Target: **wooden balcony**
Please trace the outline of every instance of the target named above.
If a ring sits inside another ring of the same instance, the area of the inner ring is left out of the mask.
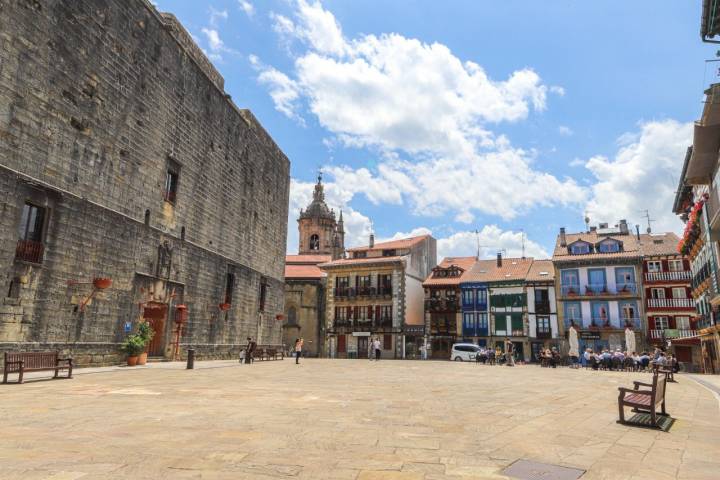
[[[425,300],[425,310],[428,312],[447,312],[454,313],[460,311],[460,306],[457,298],[451,297],[445,298],[431,298]]]
[[[649,298],[647,302],[648,309],[687,309],[694,310],[695,306],[693,299],[689,298],[669,298],[661,299]]]
[[[44,253],[44,247],[43,243],[29,240],[18,240],[15,258],[17,260],[38,264],[42,264]]]
[[[380,298],[392,296],[392,287],[360,287],[358,288],[337,288],[333,289],[335,300],[344,300],[354,298]]]
[[[646,282],[650,283],[663,282],[675,282],[673,281],[681,282],[690,281],[691,277],[691,273],[688,269],[688,271],[679,271],[657,272],[650,272],[645,274],[645,278]]]

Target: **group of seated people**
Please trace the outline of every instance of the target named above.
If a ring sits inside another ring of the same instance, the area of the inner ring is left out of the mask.
[[[549,367],[556,368],[559,363],[560,365],[561,357],[559,352],[556,347],[552,347],[552,349],[545,349],[540,351],[538,355],[541,366],[545,367]]]
[[[585,365],[595,370],[630,370],[637,371],[648,370],[657,366],[669,368],[675,373],[679,370],[679,365],[676,358],[671,354],[667,354],[661,348],[656,348],[652,355],[646,351],[639,354],[636,352],[629,353],[616,349],[614,352],[605,348],[600,352],[594,352],[591,348],[587,348],[583,355]]]
[[[496,365],[496,364],[500,365],[505,362],[505,357],[502,350],[498,346],[494,349],[489,347],[482,347],[476,355],[476,362],[485,364]]]

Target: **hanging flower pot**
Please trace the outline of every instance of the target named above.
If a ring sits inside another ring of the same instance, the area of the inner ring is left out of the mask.
[[[112,284],[112,279],[108,278],[94,278],[93,283],[94,287],[99,290],[103,290],[109,288]]]
[[[223,304],[219,304],[219,309],[222,311],[227,311],[230,309],[231,305],[232,304],[226,303],[221,303]]]

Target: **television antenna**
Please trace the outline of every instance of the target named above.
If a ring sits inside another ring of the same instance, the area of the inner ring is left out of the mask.
[[[649,235],[652,231],[652,230],[651,224],[656,220],[651,219],[650,213],[649,215],[649,210],[645,209],[646,210],[641,210],[641,212],[644,212],[643,218],[645,218],[647,222],[647,232]]]

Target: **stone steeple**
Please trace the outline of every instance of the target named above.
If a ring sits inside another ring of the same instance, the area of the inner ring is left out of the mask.
[[[339,221],[336,221],[335,212],[329,208],[325,202],[324,187],[320,173],[313,191],[313,200],[305,209],[300,211],[298,222],[299,234],[299,254],[304,255],[312,254],[325,255],[331,255],[333,259],[340,258],[344,255],[344,229],[341,211]]]

